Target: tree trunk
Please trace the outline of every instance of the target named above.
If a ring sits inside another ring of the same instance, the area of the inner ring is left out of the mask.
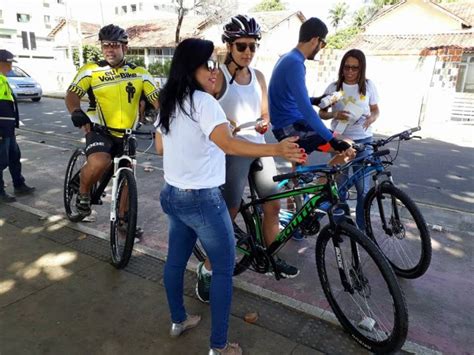
[[[177,46],[180,41],[180,31],[184,16],[184,8],[180,7],[178,10],[178,21],[175,34],[175,42]]]

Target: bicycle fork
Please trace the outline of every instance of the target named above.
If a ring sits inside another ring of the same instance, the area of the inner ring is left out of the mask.
[[[385,198],[382,193],[382,187],[385,185],[394,185],[392,176],[390,172],[381,173],[387,176],[388,180],[381,181],[380,185],[377,181],[376,176],[374,176],[375,190],[376,198],[383,229],[388,236],[393,236],[393,229],[388,226],[387,220],[384,209],[383,202]],[[389,216],[389,219],[395,218],[396,222],[400,219],[399,212],[397,207],[396,200],[393,196],[390,196],[391,200],[392,216]]]
[[[118,187],[119,180],[118,178],[122,170],[129,170],[135,175],[136,160],[131,158],[128,156],[121,156],[119,157],[115,157],[113,162],[114,166],[114,172],[112,178],[112,190],[111,194],[112,194],[111,202],[110,219],[111,222],[115,222],[117,218],[117,212],[116,207],[118,202],[115,197]],[[124,166],[120,167],[120,162],[125,161],[127,166],[123,167]]]
[[[351,294],[362,291],[366,287],[367,281],[363,274],[361,266],[359,250],[356,243],[352,240],[350,240],[351,249],[350,262],[348,260],[344,260],[344,256],[339,245],[344,242],[338,235],[337,230],[332,238],[340,279],[345,291]]]

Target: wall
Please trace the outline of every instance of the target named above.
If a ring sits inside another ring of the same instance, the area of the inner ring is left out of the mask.
[[[296,46],[298,39],[299,29],[301,25],[301,22],[297,16],[292,16],[273,28],[270,32],[266,33],[264,32],[260,45],[259,52],[264,55],[268,55],[272,54],[280,56],[289,51]]]

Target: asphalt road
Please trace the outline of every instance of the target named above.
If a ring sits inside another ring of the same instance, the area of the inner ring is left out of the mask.
[[[434,139],[421,139],[401,143],[398,157],[392,170],[396,183],[415,200],[419,203],[447,208],[460,211],[474,213],[474,177],[472,173],[474,166],[474,149],[464,147]],[[25,125],[21,127],[25,134],[29,131],[41,132],[41,135],[31,135],[32,139],[39,139],[45,141],[52,136],[65,138],[61,140],[55,139],[55,144],[74,145],[79,146],[83,133],[72,125],[63,101],[59,99],[43,98],[40,102],[36,103],[28,101],[21,102],[19,106],[21,119]],[[310,159],[311,164],[321,163],[327,161],[327,155],[315,152]],[[148,140],[140,140],[139,147],[143,150],[152,143]],[[284,171],[289,166],[286,162],[278,160],[278,166]],[[274,141],[271,133],[266,133],[268,143]],[[161,157],[151,157],[156,163],[161,165]],[[391,147],[395,149],[398,144],[392,143]],[[150,130],[152,126],[148,126],[141,129]],[[154,154],[153,146],[149,153]],[[420,135],[423,136],[423,131],[419,131]]]

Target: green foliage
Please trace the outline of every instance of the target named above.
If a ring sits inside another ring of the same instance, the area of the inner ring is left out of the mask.
[[[278,0],[262,0],[261,2],[254,7],[254,11],[258,12],[269,11],[278,11],[285,10],[285,5],[280,2],[282,1]]]
[[[101,49],[98,47],[93,46],[89,45],[84,45],[82,48],[83,59],[83,63],[94,62],[103,59]],[[76,47],[73,50],[73,60],[74,64],[78,70],[80,65],[79,60],[79,51]]]
[[[343,1],[338,3],[334,5],[334,7],[329,10],[329,18],[333,27],[337,30],[338,27],[342,22],[348,13],[348,11],[349,7],[347,3]]]
[[[360,27],[367,21],[368,17],[367,13],[366,8],[363,7],[359,9],[353,14],[352,21],[352,27]]]
[[[149,65],[148,70],[153,76],[162,77],[168,77],[170,72],[171,60],[166,60],[163,64],[160,62],[156,62]]]
[[[389,5],[393,5],[398,3],[402,0],[373,0],[373,5],[379,8]]]
[[[327,41],[327,48],[340,49],[344,49],[355,37],[360,31],[359,28],[354,27],[350,27],[345,29],[344,29],[337,32],[333,35],[328,36]]]
[[[144,56],[137,56],[132,55],[130,56],[126,56],[127,62],[130,63],[131,63],[137,66],[145,67],[145,63]]]

